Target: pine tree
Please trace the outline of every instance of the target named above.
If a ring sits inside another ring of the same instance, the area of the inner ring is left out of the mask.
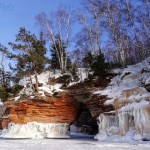
[[[1,69],[0,70],[0,98],[3,102],[7,100],[8,96],[8,93],[11,92],[10,82],[11,80],[11,73],[7,71],[5,71]]]
[[[94,57],[91,52],[87,52],[84,58],[83,59],[83,63],[84,67],[89,68],[91,68],[92,62],[93,64]]]
[[[105,59],[103,54],[98,54],[100,55],[95,56],[93,61],[91,65],[91,69],[94,71],[94,75],[99,77],[103,77],[104,78],[108,76],[108,72],[109,64],[105,62]]]
[[[60,69],[60,66],[57,54],[55,50],[55,46],[53,45],[52,45],[50,50],[51,52],[51,58],[50,62],[51,64],[51,68],[55,70],[56,69]],[[56,46],[59,47],[58,43],[56,43]]]
[[[51,61],[50,59],[51,68],[55,70],[56,69],[61,69],[61,65],[59,59],[60,58],[63,56],[64,61],[61,62],[64,63],[66,63],[65,61],[67,58],[67,66],[66,68],[69,69],[71,66],[71,62],[70,58],[66,55],[66,47],[63,41],[60,40],[59,36],[57,36],[56,39],[55,44],[52,44],[50,51],[51,53]],[[62,64],[64,65],[66,64]]]
[[[93,74],[94,76],[103,77],[103,78],[107,76],[108,74],[108,72],[109,64],[105,62],[105,58],[103,54],[101,53],[97,55],[92,55],[92,53],[90,52],[88,52],[83,59],[83,63],[84,67],[89,68],[90,68],[90,70],[94,72]]]
[[[20,52],[16,54],[15,57],[17,61],[16,68],[12,68],[15,69],[17,72],[17,76],[21,77],[26,75],[30,76],[31,85],[32,83],[31,75],[33,75],[34,74],[36,82],[36,86],[34,90],[38,91],[38,81],[37,74],[43,71],[44,69],[47,58],[45,56],[46,50],[45,46],[45,42],[42,37],[42,32],[40,39],[36,39],[38,38],[33,34],[32,34],[24,28],[20,28],[20,30],[18,34],[16,36],[16,43],[18,44],[13,43],[9,43],[16,52]]]
[[[8,93],[10,90],[11,74],[8,70],[7,72],[5,68],[7,67],[3,64],[5,63],[6,55],[9,54],[7,48],[4,46],[0,44],[0,56],[1,54],[0,61],[0,98],[3,102],[4,101],[8,98]]]

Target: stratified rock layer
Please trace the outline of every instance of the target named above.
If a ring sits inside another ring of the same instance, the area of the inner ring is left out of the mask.
[[[13,103],[14,104],[8,104],[7,102],[6,107],[9,115],[9,119],[11,123],[25,124],[29,122],[49,123],[64,123],[71,124],[75,119],[77,115],[78,110],[78,106],[74,99],[66,93],[60,93],[62,94],[58,96],[60,97],[45,97],[44,99],[36,97],[36,98]]]

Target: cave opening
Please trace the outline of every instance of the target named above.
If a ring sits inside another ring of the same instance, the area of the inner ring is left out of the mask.
[[[98,130],[97,119],[92,117],[92,116],[88,108],[85,104],[81,103],[79,103],[79,110],[76,120],[71,124],[69,129],[70,133],[82,134],[89,135],[93,135],[93,136],[97,134],[98,132]]]

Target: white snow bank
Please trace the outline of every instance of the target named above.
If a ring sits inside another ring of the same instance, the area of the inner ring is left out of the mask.
[[[3,131],[1,135],[2,138],[69,138],[68,133],[68,131],[69,125],[65,123],[45,123],[29,122],[31,123],[23,124],[18,124],[10,123],[8,129]]]
[[[55,79],[61,76],[61,72],[58,70],[54,71],[56,72],[47,71],[42,73],[38,75],[38,82],[42,85],[39,87],[39,91],[38,92],[42,95],[40,96],[45,96],[44,92],[45,93],[46,92],[50,94],[53,94],[53,92],[64,91],[61,89],[62,85],[63,84],[51,83],[49,81],[50,78],[55,78]],[[33,91],[31,82],[30,81],[30,77],[24,77],[23,79],[19,81],[19,85],[22,85],[24,88],[19,92],[19,96],[14,99],[17,100],[18,100],[20,95],[25,95],[32,96],[34,91]],[[37,83],[35,81],[35,77],[33,76],[31,76],[32,82],[33,84]]]
[[[123,136],[122,136],[118,134],[114,134],[115,132],[119,132],[119,128],[115,127],[111,126],[113,127],[111,127],[107,129],[102,131],[93,138],[98,139],[98,141],[105,142],[120,142],[135,143],[145,143],[150,144],[150,141],[143,141],[143,139],[142,135],[138,134],[135,129],[136,128],[130,128],[128,132]],[[112,133],[113,131],[113,135]]]
[[[89,70],[88,68],[78,68],[77,73],[78,78],[79,76],[79,81],[75,82],[71,82],[69,85],[69,86],[82,82],[87,78],[88,78]]]
[[[50,83],[49,79],[52,78],[50,79],[54,78],[55,79],[60,77],[61,76],[66,74],[67,75],[69,74],[71,77],[73,81],[73,78],[71,74],[69,73],[61,74],[61,71],[59,70],[55,70],[55,72],[47,71],[42,73],[38,75],[38,82],[42,85],[39,88],[39,93],[43,96],[45,96],[44,92],[46,92],[50,94],[53,94],[55,92],[64,91],[61,89],[62,85],[63,84],[54,83]],[[31,85],[30,77],[24,77],[23,79],[19,81],[19,85],[22,85],[24,88],[20,91],[19,96],[14,99],[17,100],[18,100],[20,95],[25,95],[32,96],[33,92],[34,92],[32,88],[32,83]],[[79,81],[75,82],[72,82],[68,85],[71,85],[84,81],[84,79],[88,77],[88,74],[89,70],[85,68],[79,68],[77,74],[78,78],[79,76]],[[33,85],[34,84],[36,83],[35,78],[33,75],[31,77]]]

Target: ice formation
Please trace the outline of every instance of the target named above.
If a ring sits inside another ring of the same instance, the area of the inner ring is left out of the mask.
[[[130,66],[124,69],[119,69],[113,70],[117,73],[120,73],[115,77],[113,78],[109,86],[105,89],[100,91],[97,91],[94,93],[99,94],[98,93],[102,95],[108,95],[109,99],[110,100],[107,100],[105,104],[111,104],[114,106],[115,110],[114,112],[109,112],[102,114],[98,117],[99,131],[95,138],[99,139],[101,141],[111,140],[112,141],[119,139],[124,140],[150,140],[150,92],[146,91],[145,87],[144,89],[144,84],[146,85],[148,83],[150,75],[150,57],[144,61],[138,64]]]
[[[65,123],[44,123],[30,122],[26,124],[18,124],[10,123],[8,129],[4,131],[3,132],[1,136],[1,137],[6,138],[69,138],[68,133],[68,131],[69,125]]]

